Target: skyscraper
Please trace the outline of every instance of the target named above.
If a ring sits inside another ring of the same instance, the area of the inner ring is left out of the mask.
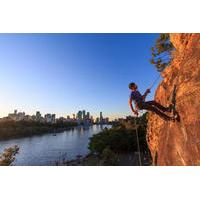
[[[84,110],[82,111],[83,119],[84,121],[86,118],[86,111]]]
[[[36,121],[40,121],[41,117],[41,114],[38,110],[36,113]]]
[[[56,114],[52,114],[51,124],[52,123],[56,123]]]
[[[90,112],[87,112],[87,116],[86,114],[87,119],[90,119]]]
[[[82,111],[79,111],[77,114],[77,118],[78,120],[82,120]]]
[[[103,115],[101,111],[100,113],[100,123],[104,122],[103,121]]]

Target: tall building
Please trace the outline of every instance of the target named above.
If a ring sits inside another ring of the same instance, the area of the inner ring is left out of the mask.
[[[51,119],[51,123],[56,123],[56,114],[52,114]]]
[[[109,117],[105,118],[105,123],[109,123],[109,118],[107,118]]]
[[[101,111],[100,113],[100,123],[104,122],[103,121],[103,115]]]
[[[45,118],[45,122],[48,123],[52,123],[52,115],[51,114],[47,114],[43,117]]]
[[[16,121],[20,121],[25,119],[25,112],[21,112],[17,113],[17,110],[14,110],[14,113],[12,113],[8,115],[9,119]]]
[[[79,111],[77,114],[77,120],[82,120],[82,111]]]
[[[86,118],[86,111],[84,110],[82,111],[83,119],[84,121]]]
[[[36,113],[36,121],[40,121],[41,117],[41,114],[38,110]]]
[[[77,119],[76,118],[75,114],[73,114],[73,120]]]
[[[97,125],[100,121],[98,117],[97,116],[96,120]]]
[[[92,115],[90,118],[92,124],[93,122],[94,124],[94,119]]]
[[[25,112],[21,112],[17,113],[17,119],[15,120],[19,121],[24,120],[25,116]]]
[[[86,118],[89,119],[90,119],[90,112],[87,112]]]

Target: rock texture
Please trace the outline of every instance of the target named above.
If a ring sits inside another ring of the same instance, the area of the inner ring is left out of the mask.
[[[200,165],[200,34],[170,34],[170,39],[176,49],[174,53],[174,58],[170,66],[162,72],[163,80],[156,90],[155,99],[163,105],[170,105],[170,96],[175,85],[177,85],[176,101],[177,109],[181,118],[180,122],[166,122],[151,112],[149,115],[148,130],[147,138],[154,165],[165,166],[188,166]]]

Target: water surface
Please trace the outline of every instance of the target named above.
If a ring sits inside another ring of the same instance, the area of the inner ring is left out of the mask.
[[[88,149],[88,143],[91,136],[100,132],[106,127],[111,129],[111,125],[95,125],[88,127],[78,127],[65,131],[61,133],[52,134],[52,133],[39,136],[35,136],[23,138],[0,141],[0,151],[1,153],[4,149],[17,144],[20,148],[19,153],[16,158],[14,165],[23,166],[45,166],[56,165],[56,161],[63,160],[63,158],[68,160],[76,158],[77,155],[85,155],[89,152]]]

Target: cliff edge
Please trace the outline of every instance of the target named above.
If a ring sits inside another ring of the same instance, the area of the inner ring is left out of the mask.
[[[200,34],[170,34],[170,39],[176,49],[173,56],[173,60],[169,67],[166,68],[162,73],[163,80],[158,87],[155,94],[155,100],[166,106],[170,104],[170,97],[175,85],[177,86],[176,99],[176,104],[177,110],[180,116],[180,122],[166,122],[154,114],[149,112],[148,133],[147,138],[154,165],[165,166],[189,166],[200,165]]]

